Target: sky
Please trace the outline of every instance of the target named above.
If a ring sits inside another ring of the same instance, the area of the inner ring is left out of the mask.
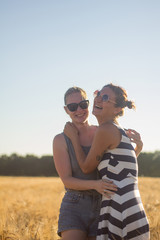
[[[77,86],[86,90],[90,103],[90,124],[97,124],[96,118],[92,115],[93,93],[96,89],[100,89],[106,84],[111,82],[121,86],[127,90],[129,100],[134,100],[137,107],[136,111],[127,109],[124,116],[119,119],[119,123],[126,128],[132,128],[140,133],[144,144],[143,151],[152,152],[160,150],[160,64],[160,0],[154,0],[60,0],[29,0],[25,1],[17,0],[0,0],[0,127],[0,155],[16,153],[20,155],[32,154],[40,156],[52,154],[52,142],[55,135],[62,132],[65,122],[70,120],[64,110],[64,94],[69,87]]]

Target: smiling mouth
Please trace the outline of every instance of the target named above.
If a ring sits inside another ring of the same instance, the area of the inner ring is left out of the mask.
[[[86,113],[82,114],[78,114],[75,116],[79,117],[83,117],[85,114]]]
[[[103,108],[97,105],[95,105],[95,108],[99,109],[103,109]]]

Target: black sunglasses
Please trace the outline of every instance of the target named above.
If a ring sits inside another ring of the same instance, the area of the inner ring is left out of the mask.
[[[87,109],[89,105],[89,100],[84,100],[78,103],[71,103],[66,105],[69,110],[69,111],[73,112],[77,110],[77,109],[79,105],[81,109]]]
[[[101,95],[103,96],[100,95],[100,91],[96,90],[94,93],[94,97],[101,97],[102,101],[105,102],[107,102],[108,101],[113,103],[116,104],[116,102],[112,100],[110,100],[109,96],[107,94]]]

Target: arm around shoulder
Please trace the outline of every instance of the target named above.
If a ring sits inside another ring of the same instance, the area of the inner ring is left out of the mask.
[[[93,171],[98,165],[103,156],[104,152],[106,152],[108,148],[109,149],[111,142],[111,138],[107,136],[109,135],[110,137],[110,129],[108,132],[108,130],[105,126],[101,126],[97,128],[93,141],[91,148],[87,156],[88,157],[84,156],[83,152],[79,143],[76,142],[76,141],[73,143],[77,158],[78,161],[81,168],[84,173],[88,173]]]
[[[98,190],[94,188],[96,187],[98,183],[96,184],[94,184],[98,181],[94,180],[85,180],[77,178],[72,176],[72,169],[69,156],[66,142],[63,134],[60,134],[56,136],[53,141],[53,156],[55,164],[56,169],[65,187],[70,189],[79,190],[84,190],[93,189]]]

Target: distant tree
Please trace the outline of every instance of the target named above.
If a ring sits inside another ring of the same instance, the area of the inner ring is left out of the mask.
[[[155,151],[157,152],[143,152],[139,155],[138,159],[139,171],[139,176],[143,176],[156,177],[160,177],[160,151]]]

